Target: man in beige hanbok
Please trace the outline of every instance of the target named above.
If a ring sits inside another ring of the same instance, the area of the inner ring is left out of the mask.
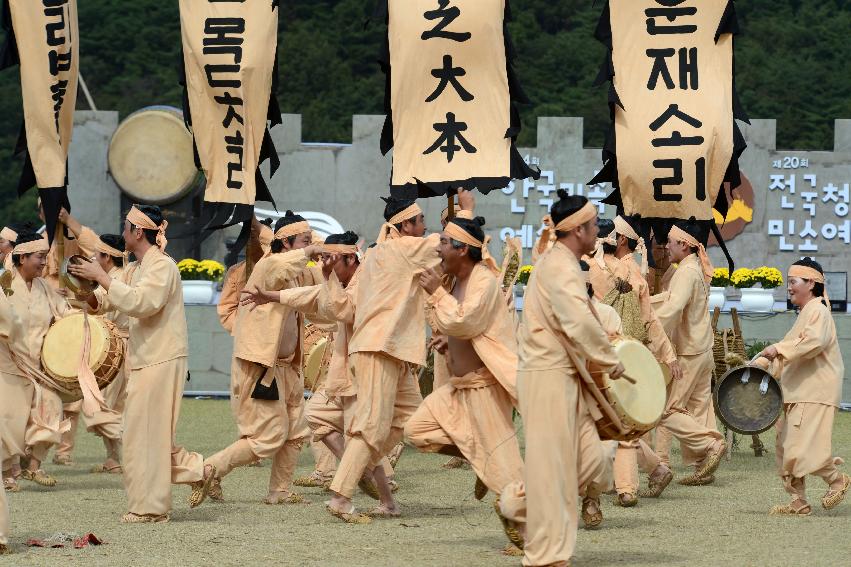
[[[357,391],[350,375],[348,363],[348,348],[354,322],[356,288],[360,266],[357,234],[347,233],[329,236],[323,245],[322,272],[326,281],[322,284],[270,292],[262,289],[248,289],[243,303],[262,305],[270,302],[281,303],[315,320],[337,322],[336,332],[331,346],[332,354],[324,383],[315,390],[306,405],[307,422],[312,431],[314,442],[321,442],[336,460],[342,457],[345,445],[345,436],[352,421]],[[363,491],[380,502],[378,512],[389,510],[393,503],[391,495],[392,489],[388,477],[393,475],[393,468],[385,457],[376,469],[366,471],[359,485]]]
[[[4,287],[0,292],[0,345],[7,349],[11,339],[21,332],[20,321],[7,297],[7,292]],[[6,489],[1,489],[0,494],[0,556],[10,552],[9,543],[10,527],[10,519],[9,510],[6,499]],[[0,423],[0,459],[5,460],[8,456],[5,445],[2,441],[4,440],[4,432],[5,423],[3,419]],[[3,365],[3,354],[0,353],[0,365]],[[0,379],[4,371],[0,367]],[[13,240],[18,239],[16,234]]]
[[[783,414],[777,423],[776,460],[779,475],[787,492],[792,498],[791,504],[774,506],[769,512],[773,515],[810,515],[813,511],[806,498],[805,477],[809,475],[820,477],[829,487],[822,499],[823,509],[833,509],[843,501],[851,485],[851,477],[837,469],[841,459],[834,457],[832,450],[832,432],[834,419],[841,397],[844,366],[825,288],[824,274],[820,264],[809,258],[804,258],[790,266],[787,283],[790,300],[800,310],[795,323],[783,340],[763,350],[756,363],[768,368],[770,361],[777,361],[783,397]]]
[[[365,471],[376,467],[382,458],[401,440],[405,423],[423,400],[411,366],[423,366],[426,361],[425,293],[418,285],[418,275],[423,269],[436,267],[440,261],[436,249],[440,237],[436,234],[423,238],[425,227],[422,211],[414,201],[402,201],[391,198],[387,202],[384,215],[386,221],[381,229],[376,247],[369,251],[361,267],[355,302],[356,310],[352,336],[349,343],[349,362],[357,393],[353,418],[347,432],[348,438],[343,457],[330,487],[334,495],[326,507],[330,513],[346,521],[363,521],[363,517],[355,512],[351,499]]]
[[[301,448],[310,435],[304,412],[303,342],[304,316],[280,303],[269,303],[258,307],[242,305],[238,308],[235,326],[233,360],[231,378],[231,402],[239,432],[239,439],[206,460],[218,470],[213,493],[215,499],[221,498],[220,480],[236,467],[248,465],[258,459],[273,458],[267,495],[264,501],[268,504],[303,503],[306,499],[291,490],[293,475]],[[309,224],[301,217],[288,210],[286,215],[278,220],[270,253],[256,264],[246,285],[247,289],[283,290],[314,284],[323,280],[317,268],[308,268],[308,262],[321,251],[317,245],[311,245],[312,235]]]
[[[714,481],[714,473],[722,459],[726,446],[715,424],[714,411],[708,419],[706,405],[711,406],[711,378],[714,362],[712,353],[713,337],[708,306],[708,284],[714,272],[700,238],[701,228],[693,221],[682,221],[671,227],[668,238],[668,248],[672,261],[679,263],[673,277],[665,300],[655,311],[676,351],[683,377],[671,381],[666,408],[659,425],[670,431],[681,442],[683,463],[696,469],[693,474],[679,481],[683,485],[704,485]],[[647,496],[658,496],[673,477],[671,469],[652,451],[642,449],[643,468],[650,471]]]
[[[240,295],[248,280],[247,268],[248,260],[243,260],[230,267],[224,276],[220,298],[216,308],[222,327],[233,335],[237,312],[240,300]],[[268,253],[274,236],[271,228],[260,222],[253,216],[249,239],[247,245],[246,254],[252,258],[255,263]]]
[[[409,442],[422,451],[461,455],[469,462],[477,477],[474,497],[481,500],[489,489],[499,496],[507,484],[522,481],[523,466],[512,417],[517,401],[516,386],[517,348],[513,322],[505,304],[497,267],[487,248],[489,239],[484,236],[479,218],[471,220],[453,219],[448,222],[441,237],[439,251],[443,273],[453,276],[453,286],[448,291],[442,284],[442,277],[433,269],[426,269],[420,277],[420,283],[427,293],[433,327],[447,338],[446,359],[451,376],[448,383],[434,390],[423,402],[405,426],[405,435]]]
[[[594,249],[597,233],[597,208],[583,197],[567,195],[566,191],[559,190],[560,199],[551,210],[555,243],[538,258],[525,295],[523,322],[520,329],[517,384],[526,442],[524,482],[506,487],[500,505],[503,515],[515,521],[526,521],[524,566],[566,566],[574,552],[578,524],[577,495],[584,484],[583,516],[599,513],[599,496],[603,488],[589,479],[602,478],[606,469],[603,447],[580,385],[577,366],[590,362],[614,379],[619,379],[623,371],[607,336],[592,310],[579,260]]]
[[[660,364],[669,366],[673,381],[681,378],[681,371],[672,345],[651,305],[649,287],[646,280],[648,251],[644,239],[638,233],[631,217],[618,216],[612,221],[600,221],[601,226],[597,249],[593,258],[589,259],[590,273],[589,277],[596,298],[600,300],[614,295],[613,290],[625,295],[624,306],[630,325],[624,325],[626,335],[645,344]],[[638,501],[638,458],[640,449],[650,450],[645,440],[619,441],[613,472],[618,505],[625,507],[635,506]],[[629,303],[637,300],[638,310],[634,311],[634,306]],[[634,253],[640,254],[640,266]]]
[[[167,243],[165,232],[167,225],[158,206],[135,205],[131,208],[125,220],[123,236],[127,252],[134,254],[139,263],[128,283],[111,278],[96,261],[70,267],[73,275],[97,282],[101,286],[88,300],[90,305],[102,312],[117,310],[129,316],[127,396],[124,409],[123,448],[124,483],[128,501],[128,512],[120,520],[125,523],[168,522],[172,501],[171,484],[190,484],[192,488],[188,503],[194,508],[205,500],[216,471],[214,467],[204,465],[203,456],[175,445],[175,435],[187,372],[188,338],[180,274],[173,259],[164,252]]]

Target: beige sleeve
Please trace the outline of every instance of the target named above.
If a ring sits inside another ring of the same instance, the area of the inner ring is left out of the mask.
[[[435,268],[440,264],[440,258],[437,252],[437,247],[440,242],[440,234],[434,233],[424,238],[406,237],[399,238],[399,245],[408,261],[415,266],[416,269]]]
[[[17,315],[13,306],[6,296],[4,292],[0,290],[0,340],[8,343],[12,338],[20,333],[20,320]]]
[[[669,337],[673,335],[681,321],[683,312],[695,295],[696,271],[687,268],[676,270],[672,279],[666,300],[656,308],[656,314],[666,333]]]
[[[217,311],[222,327],[229,332],[233,333],[233,328],[235,323],[237,310],[239,305],[240,293],[243,284],[241,276],[244,272],[238,269],[239,264],[233,266],[228,270],[223,283],[222,292],[217,307]]]
[[[820,354],[835,337],[835,330],[830,316],[826,316],[822,310],[816,310],[809,317],[801,332],[796,336],[790,333],[781,341],[774,345],[780,355],[788,362],[804,359],[810,359]]]
[[[323,295],[322,301],[320,303],[320,310],[323,316],[327,318],[329,317],[346,324],[353,324],[355,316],[355,300],[360,273],[358,270],[354,275],[347,286],[344,288],[336,275],[332,273],[328,281],[324,284],[327,293]]]
[[[83,226],[81,232],[77,237],[77,244],[81,254],[87,258],[89,258],[93,255],[98,242],[100,241],[99,235],[87,227]]]
[[[179,277],[177,269],[166,269],[170,267],[164,262],[173,262],[165,256],[159,263],[158,269],[146,269],[135,285],[132,286],[120,281],[113,281],[107,293],[110,307],[135,318],[143,319],[154,315],[164,308],[168,301],[175,283],[174,279]]]
[[[667,364],[674,362],[676,359],[676,354],[670,341],[659,319],[650,302],[649,287],[643,280],[639,286],[639,294],[640,308],[643,320],[647,322],[648,326],[648,334],[650,341],[649,347],[657,361]]]
[[[460,303],[441,285],[426,301],[432,309],[431,320],[438,333],[462,339],[469,340],[484,333],[487,329],[492,311],[491,307],[494,301],[498,301],[499,291],[496,278],[488,278],[492,281],[475,285],[479,282],[470,281],[464,300]]]
[[[552,304],[552,309],[562,331],[585,359],[596,364],[604,371],[609,371],[620,363],[604,330],[591,310],[588,295],[583,281],[577,277],[567,281],[550,278],[544,279],[541,285],[548,289]]]
[[[309,260],[302,249],[269,255],[256,264],[250,281],[256,284],[258,279],[265,290],[279,290],[284,288],[287,281],[292,279],[305,269]]]

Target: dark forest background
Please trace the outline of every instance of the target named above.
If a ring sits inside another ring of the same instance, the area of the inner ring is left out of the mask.
[[[833,149],[833,119],[851,117],[851,0],[741,0],[735,3],[743,33],[736,41],[737,87],[746,110],[752,118],[777,118],[779,149]],[[284,113],[302,113],[304,141],[343,142],[351,141],[351,114],[382,114],[384,77],[375,61],[382,41],[383,23],[364,24],[371,12],[371,0],[281,0],[279,45],[280,105]],[[585,141],[588,146],[601,146],[608,119],[605,89],[592,86],[605,50],[592,38],[602,3],[589,0],[511,0],[514,21],[509,26],[518,54],[517,71],[532,104],[522,109],[523,129],[519,145],[535,145],[537,116],[582,116],[585,120]],[[99,110],[118,110],[122,118],[141,107],[158,104],[180,106],[181,92],[177,80],[180,40],[178,0],[78,0],[82,72]],[[0,73],[0,225],[10,220],[34,219],[35,191],[20,200],[15,195],[21,164],[11,157],[22,119],[18,68]],[[76,108],[88,109],[81,91]]]

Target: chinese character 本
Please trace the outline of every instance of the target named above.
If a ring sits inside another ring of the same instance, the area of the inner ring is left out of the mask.
[[[441,134],[433,145],[423,152],[424,155],[429,154],[438,148],[447,155],[447,162],[452,162],[455,152],[463,150],[468,153],[476,153],[477,149],[465,139],[461,132],[466,131],[468,127],[465,122],[457,122],[455,118],[455,114],[447,111],[445,123],[435,123],[432,128]]]

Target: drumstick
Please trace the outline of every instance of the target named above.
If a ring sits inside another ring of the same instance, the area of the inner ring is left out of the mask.
[[[637,384],[636,380],[631,377],[625,373],[624,373],[617,379],[621,379],[625,380],[631,384]]]

